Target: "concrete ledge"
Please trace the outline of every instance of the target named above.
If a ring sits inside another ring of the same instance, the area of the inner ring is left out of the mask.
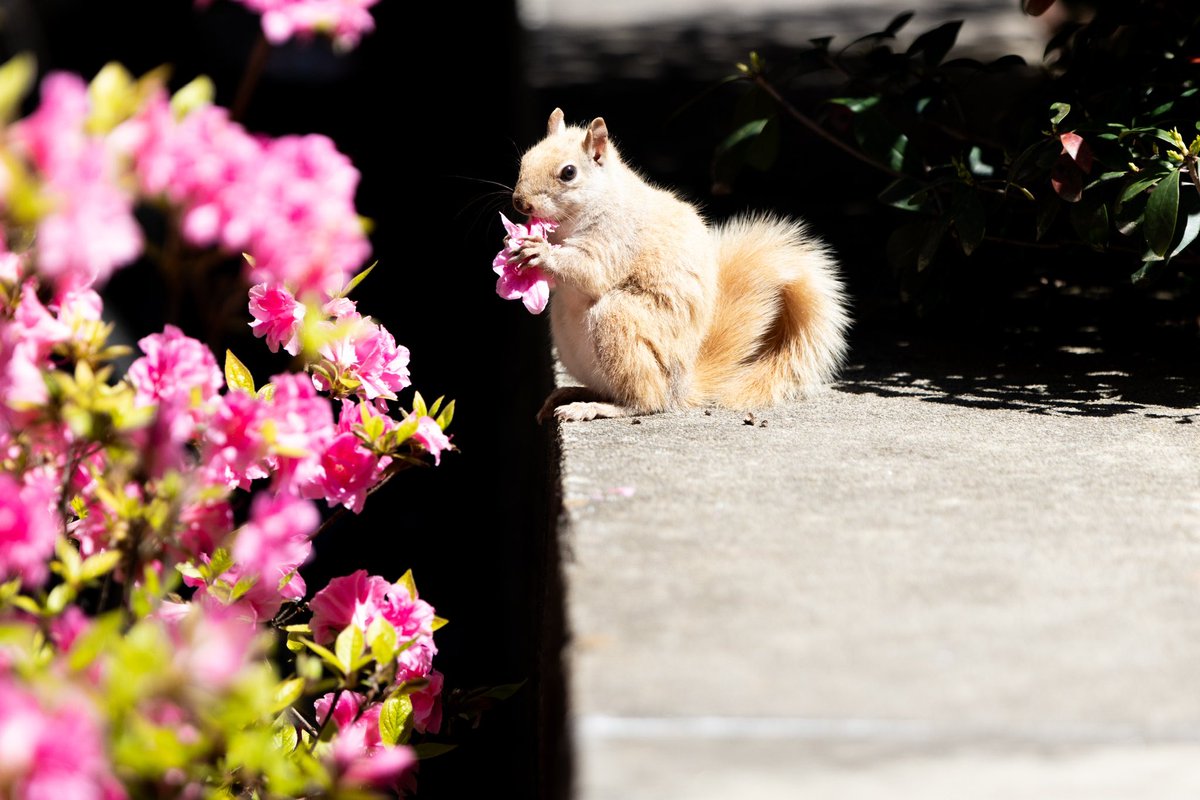
[[[558,434],[563,512],[558,533],[564,583],[568,721],[573,732],[576,800],[753,798],[1193,798],[1200,789],[1200,694],[1195,677],[1200,658],[1200,436],[1197,374],[1143,364],[1136,376],[1089,348],[1066,348],[1041,363],[913,348],[857,355],[843,382],[817,398],[757,415],[715,409],[562,425]]]

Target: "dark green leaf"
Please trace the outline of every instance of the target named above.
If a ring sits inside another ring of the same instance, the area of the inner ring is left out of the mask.
[[[906,11],[899,14],[891,20],[885,28],[883,33],[888,36],[893,37],[914,17],[914,12],[910,11]]]
[[[954,187],[952,196],[954,225],[964,254],[971,255],[983,239],[986,231],[986,214],[978,193],[971,187],[964,184],[959,184]]]
[[[931,221],[924,239],[917,254],[916,265],[918,272],[925,270],[933,261],[941,245],[943,239],[949,227],[949,219],[943,216]]]
[[[761,171],[767,171],[774,165],[779,152],[780,136],[780,126],[776,117],[770,117],[759,131],[757,135],[750,140],[744,161],[750,166]],[[437,412],[432,412],[435,416]]]
[[[1109,223],[1107,208],[1104,203],[1093,199],[1089,199],[1075,204],[1071,208],[1070,218],[1077,235],[1087,244],[1095,249],[1101,249],[1108,243]]]
[[[1179,242],[1171,252],[1169,257],[1173,258],[1178,255],[1192,243],[1200,233],[1200,212],[1187,214],[1183,233]]]
[[[431,742],[424,742],[414,746],[414,752],[419,760],[426,760],[449,752],[458,746],[454,744]]]
[[[1053,193],[1046,193],[1038,202],[1036,218],[1036,240],[1040,241],[1053,225],[1062,204],[1058,197]]]
[[[526,681],[522,681],[518,683],[499,685],[491,688],[484,692],[482,696],[503,701],[508,699],[514,695],[525,685]]]
[[[718,155],[726,152],[750,138],[758,136],[766,126],[768,119],[763,118],[753,120],[742,125],[735,130],[719,144],[716,149]]]
[[[1143,173],[1136,173],[1122,190],[1119,196],[1118,204],[1125,203],[1131,198],[1139,194],[1157,183],[1164,176],[1160,175],[1150,175]]]
[[[919,210],[928,202],[927,194],[932,187],[928,184],[911,177],[901,177],[890,184],[878,195],[878,199],[885,204],[899,209],[912,211]]]
[[[850,97],[829,98],[828,102],[844,106],[855,114],[859,114],[866,110],[877,106],[881,98],[878,96],[869,96],[860,98]]]
[[[934,66],[940,63],[953,47],[962,25],[962,20],[948,22],[922,34],[915,39],[906,52],[910,56],[921,53],[926,64]]]
[[[1170,248],[1174,236],[1179,206],[1179,173],[1177,169],[1157,184],[1147,202],[1145,215],[1144,230],[1147,243],[1152,251],[1159,256],[1164,256]]]
[[[924,240],[929,221],[923,220],[898,227],[889,236],[886,246],[886,253],[889,264],[897,270],[903,270],[915,266],[917,255]]]

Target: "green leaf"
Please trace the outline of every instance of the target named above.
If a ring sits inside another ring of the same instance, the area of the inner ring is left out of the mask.
[[[880,101],[880,97],[875,95],[870,96],[858,98],[852,97],[847,97],[831,98],[828,102],[844,106],[856,115],[877,106]]]
[[[780,127],[777,117],[773,116],[767,120],[765,125],[754,138],[750,141],[745,154],[745,163],[757,170],[765,172],[773,166],[778,156],[780,141]]]
[[[326,648],[309,639],[305,638],[300,640],[303,644],[315,653],[328,664],[344,674],[343,668],[338,656]]]
[[[1062,204],[1057,195],[1052,192],[1048,192],[1038,201],[1036,217],[1036,240],[1040,241],[1049,230],[1057,217]]]
[[[918,36],[906,51],[906,55],[922,54],[926,65],[935,66],[941,62],[953,47],[962,25],[961,19],[945,23]]]
[[[352,278],[344,287],[340,294],[341,297],[346,297],[370,274],[377,265],[378,260]]]
[[[229,388],[242,390],[252,395],[255,394],[255,387],[254,380],[250,371],[231,351],[227,349],[224,369],[226,383]]]
[[[1186,216],[1185,225],[1182,237],[1179,242],[1171,252],[1168,258],[1173,258],[1178,255],[1194,241],[1200,233],[1200,212],[1191,213]]]
[[[343,672],[348,675],[355,669],[356,662],[364,649],[365,643],[362,631],[356,625],[352,624],[339,633],[335,641],[335,653],[339,663],[343,668]]]
[[[266,402],[272,402],[276,388],[275,384],[268,382],[258,389],[257,395],[260,399]]]
[[[454,744],[433,742],[424,742],[413,746],[415,754],[419,760],[425,760],[439,756],[454,750],[458,746]]]
[[[45,610],[48,615],[56,615],[62,612],[68,603],[75,599],[76,595],[76,590],[71,584],[65,583],[61,583],[53,588],[49,593],[45,602]]]
[[[291,706],[302,696],[306,683],[305,679],[298,677],[282,681],[275,687],[271,709],[272,713],[278,713]]]
[[[1163,174],[1154,174],[1136,173],[1122,190],[1119,196],[1118,203],[1124,203],[1149,188],[1157,184],[1162,178]]]
[[[910,11],[906,11],[899,14],[890,21],[883,31],[886,36],[893,37],[913,18],[914,12]]]
[[[62,567],[61,573],[66,581],[73,584],[78,584],[81,579],[80,575],[82,566],[82,560],[79,552],[73,544],[64,536],[59,536],[55,543],[55,553]]]
[[[1057,102],[1050,105],[1050,122],[1052,126],[1057,126],[1062,122],[1071,111],[1071,105],[1061,102]]]
[[[1179,171],[1175,170],[1156,185],[1147,202],[1143,228],[1148,246],[1157,255],[1164,256],[1170,248],[1174,235],[1177,222],[1179,205]]]
[[[411,599],[415,600],[418,596],[417,589],[411,568],[403,574],[397,582],[405,587],[409,594]]]
[[[971,255],[984,238],[986,230],[986,214],[978,193],[971,187],[964,184],[958,184],[954,187],[952,199],[954,223],[964,255]]]
[[[380,614],[372,621],[367,630],[367,642],[376,661],[381,665],[387,664],[396,657],[397,633],[395,627]]]
[[[177,119],[181,119],[197,108],[210,105],[214,102],[215,94],[215,85],[209,77],[203,75],[194,79],[179,89],[171,96],[170,105],[172,111]]]
[[[759,135],[767,125],[768,118],[762,118],[749,121],[737,128],[716,146],[716,153],[719,155],[727,152],[746,141]]]
[[[396,694],[385,700],[380,711],[379,722],[380,736],[385,745],[394,745],[404,743],[410,732],[413,713],[412,700],[405,694]]]
[[[924,208],[928,203],[928,194],[933,187],[915,178],[905,176],[897,179],[890,184],[878,195],[878,199],[887,205],[906,211],[918,211]]]
[[[949,218],[944,217],[931,221],[924,239],[917,254],[916,266],[918,271],[924,271],[933,261],[940,247],[942,241],[949,227]]]
[[[296,750],[299,743],[299,739],[295,725],[280,723],[275,726],[274,731],[274,743],[277,748],[285,754],[289,754]]]
[[[82,563],[79,573],[80,580],[85,583],[101,577],[111,571],[119,564],[123,554],[120,550],[112,549],[91,555]]]
[[[449,620],[435,615],[431,624],[431,631],[436,631],[448,624]]]
[[[21,103],[32,87],[37,77],[37,67],[35,58],[31,54],[25,53],[15,56],[0,66],[0,122],[9,122],[20,109]]]
[[[415,391],[413,401],[413,415],[419,419],[428,415],[428,410],[425,402],[419,391]]]
[[[490,698],[503,701],[508,699],[525,686],[526,681],[520,681],[522,682],[500,685],[492,687],[483,693],[483,697]]]
[[[449,427],[454,417],[455,405],[455,401],[451,400],[445,407],[437,417],[436,421],[439,427],[443,430]]]
[[[122,623],[122,611],[116,610],[94,618],[91,625],[73,642],[67,657],[67,663],[70,669],[77,672],[87,668],[111,644],[118,640]]]
[[[1095,249],[1100,250],[1107,244],[1109,232],[1109,219],[1106,204],[1089,198],[1072,205],[1070,215],[1071,222],[1077,234],[1088,245]]]
[[[1161,259],[1143,260],[1141,267],[1131,275],[1131,282],[1135,284],[1139,284],[1145,281],[1150,275],[1157,265],[1164,263]]]

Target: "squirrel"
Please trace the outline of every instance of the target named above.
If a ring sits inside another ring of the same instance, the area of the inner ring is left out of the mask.
[[[809,234],[802,223],[767,214],[747,214],[720,225],[709,225],[697,207],[671,191],[655,186],[622,160],[602,117],[585,126],[567,126],[561,108],[550,113],[546,136],[523,154],[512,199],[518,213],[558,224],[548,236],[523,236],[515,253],[521,269],[536,267],[552,278],[550,321],[553,344],[561,363],[583,387],[562,387],[552,392],[537,415],[540,423],[552,416],[562,421],[629,416],[708,405],[740,409],[768,406],[809,393],[833,379],[844,357],[850,317],[838,267],[827,245]]]

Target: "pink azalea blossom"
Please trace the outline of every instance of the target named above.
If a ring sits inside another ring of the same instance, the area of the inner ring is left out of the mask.
[[[517,258],[521,237],[538,236],[547,237],[557,227],[556,223],[546,220],[532,220],[527,224],[512,223],[501,212],[501,219],[507,233],[503,248],[493,260],[493,270],[498,276],[496,290],[499,296],[509,300],[520,299],[530,313],[539,314],[544,310],[548,302],[550,290],[553,286],[553,279],[536,267],[522,267]]]
[[[103,736],[90,703],[85,697],[74,695],[59,697],[56,707],[45,706],[31,693],[15,683],[6,675],[0,674],[0,796],[30,800],[118,800],[127,796],[113,775],[105,753]]]
[[[242,570],[242,577],[258,577],[264,588],[275,590],[283,579],[290,575],[310,558],[312,550],[310,537],[320,524],[320,514],[313,503],[285,493],[273,495],[264,492],[257,494],[251,504],[250,519],[238,534],[232,549],[232,558]],[[289,585],[300,578],[297,574],[290,579]]]
[[[40,107],[12,127],[12,139],[18,150],[28,157],[43,179],[43,192],[53,207],[39,220],[37,228],[38,270],[60,286],[82,288],[104,283],[115,268],[133,261],[142,251],[142,233],[133,215],[133,197],[119,186],[116,159],[102,138],[87,134],[86,124],[90,109],[86,84],[77,76],[65,73],[51,73],[42,82]]]
[[[0,473],[0,579],[19,577],[27,588],[41,586],[48,576],[48,561],[53,552],[58,530],[54,508],[57,496],[57,487],[43,476],[31,475],[24,486],[9,474]]]
[[[306,497],[323,497],[330,505],[340,505],[357,513],[362,512],[368,492],[380,479],[392,459],[386,456],[382,458],[363,447],[355,433],[344,432],[338,434],[322,455],[314,481],[303,489]]]
[[[275,469],[277,488],[281,490],[292,490],[315,481],[319,470],[319,458],[335,434],[335,430],[332,407],[328,399],[317,394],[310,378],[301,374],[287,373],[273,377],[271,382],[275,387],[273,398],[265,407],[266,420],[263,424],[270,452],[267,463]]]
[[[60,615],[52,619],[49,625],[51,639],[58,651],[64,653],[70,650],[76,639],[90,628],[91,622],[89,617],[76,605],[69,605]]]
[[[250,9],[260,14],[263,33],[270,43],[277,45],[294,38],[310,38],[316,34],[329,35],[340,50],[347,50],[356,46],[363,35],[374,31],[375,23],[369,11],[379,0],[237,0]]]
[[[182,528],[179,534],[179,543],[183,552],[183,561],[203,555],[210,555],[234,526],[233,512],[228,500],[207,498],[203,500],[184,505],[180,512],[179,521]]]
[[[428,603],[410,595],[406,587],[400,584],[390,584],[383,577],[369,575],[365,570],[358,570],[350,575],[334,579],[314,596],[309,605],[313,615],[311,623],[314,639],[322,643],[330,641],[343,629],[352,624],[365,632],[375,618],[380,615],[395,627],[400,642],[416,641],[401,656],[401,663],[407,673],[419,672],[420,677],[429,672],[428,662],[436,652],[432,629],[434,610]],[[409,651],[421,650],[410,657]]]
[[[435,457],[435,464],[440,465],[440,456],[443,451],[455,449],[450,441],[450,437],[445,434],[434,418],[427,416],[419,418],[417,430],[413,434],[413,438],[421,444],[423,448]]]
[[[334,764],[340,784],[351,786],[367,786],[377,788],[394,788],[399,784],[405,773],[417,766],[414,752],[406,747],[383,744],[379,728],[381,704],[376,703],[363,710],[358,717],[348,724],[339,728],[338,736],[333,741],[332,752]]]
[[[279,284],[270,285],[263,283],[251,288],[249,294],[250,299],[249,308],[254,320],[250,325],[256,337],[265,337],[270,352],[278,352],[280,347],[293,356],[299,352],[299,332],[306,310],[304,304],[298,302],[287,288]]]
[[[367,400],[396,400],[396,393],[411,385],[408,367],[409,352],[405,347],[397,345],[391,333],[368,317],[361,317],[356,311],[337,318],[337,325],[344,327],[344,333],[321,348],[320,353],[325,362],[324,366],[341,380],[348,380],[357,395]],[[321,374],[314,373],[313,382],[319,388],[326,391],[335,390]]]
[[[426,677],[429,681],[426,686],[410,695],[413,709],[413,726],[416,731],[422,733],[429,732],[438,734],[442,721],[442,706],[441,695],[445,678],[438,670],[431,670]]]
[[[168,612],[163,618],[167,623],[175,647],[174,660],[177,667],[195,684],[203,688],[215,691],[223,690],[238,679],[245,669],[259,654],[259,630],[255,618],[245,615],[235,607],[224,607],[210,601],[182,604],[187,607]]]
[[[127,372],[127,378],[135,388],[137,401],[145,405],[149,405],[175,401],[187,405],[191,403],[194,393],[202,400],[208,400],[218,392],[224,383],[222,374],[211,351],[202,343],[185,335],[179,328],[168,324],[161,334],[150,334],[137,342],[145,355],[132,363]]]
[[[240,391],[231,391],[219,397],[206,422],[201,451],[201,459],[207,480],[212,483],[248,489],[252,481],[269,476],[265,464],[269,449],[264,430],[267,417],[267,403],[256,396]]]

